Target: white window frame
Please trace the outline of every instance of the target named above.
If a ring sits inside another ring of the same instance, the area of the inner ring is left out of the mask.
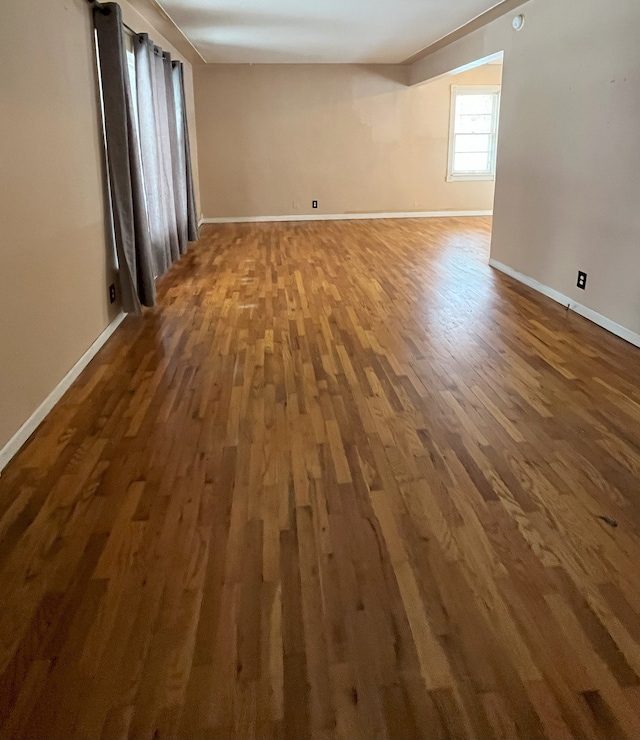
[[[447,181],[493,181],[495,177],[498,133],[501,85],[485,86],[465,86],[451,85],[450,125]],[[493,125],[491,133],[490,170],[483,172],[454,172],[455,137],[462,134],[456,134],[455,129],[456,118],[455,114],[456,108],[456,102],[459,95],[467,94],[491,94],[495,95],[492,115]]]

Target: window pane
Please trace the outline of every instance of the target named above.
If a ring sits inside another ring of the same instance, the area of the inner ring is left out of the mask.
[[[460,94],[457,98],[457,108],[456,113],[460,115],[467,114],[479,115],[486,114],[492,115],[493,111],[493,106],[494,94]]]
[[[455,149],[456,153],[472,153],[479,152],[488,153],[491,149],[491,138],[488,134],[469,135],[456,135]]]
[[[137,96],[137,84],[136,71],[135,56],[133,52],[127,50],[126,54],[127,58],[128,68],[132,100],[132,105],[137,129],[139,127],[139,120]]]
[[[455,123],[455,133],[492,133],[492,114],[482,115],[468,115],[457,115]]]
[[[490,172],[490,167],[489,152],[485,153],[456,153],[454,157],[454,164],[453,171],[458,173],[465,172]]]

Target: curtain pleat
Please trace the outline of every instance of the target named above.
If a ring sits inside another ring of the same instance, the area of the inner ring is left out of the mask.
[[[178,182],[186,185],[176,189],[176,202],[178,218],[177,224],[181,248],[186,251],[189,235],[188,228],[187,193],[186,146],[184,132],[184,128],[182,124],[184,114],[180,84],[180,63],[172,60],[171,69],[171,87],[174,99],[174,107],[176,114],[177,158],[174,171],[177,175]]]
[[[174,62],[174,90],[176,97],[180,99],[181,103],[181,121],[177,124],[182,127],[184,143],[183,149],[185,157],[186,180],[185,184],[187,196],[187,219],[188,241],[196,241],[199,237],[199,229],[193,177],[190,142],[187,115],[186,99],[184,81],[184,71],[182,62]]]
[[[122,35],[121,7],[114,3],[108,3],[92,11],[97,36],[100,76],[101,81],[109,181],[123,309],[131,313],[141,313],[141,305],[152,306],[155,302],[155,281],[141,166],[140,147],[134,118],[124,45]]]
[[[139,34],[132,39],[135,60],[137,101],[141,149],[146,198],[149,217],[150,236],[155,266],[155,276],[161,276],[171,264],[168,221],[161,191],[158,185],[162,177],[161,156],[158,139],[155,134],[156,128],[156,107],[154,101],[154,84],[153,80],[155,75],[154,46],[147,34]]]
[[[173,192],[173,179],[169,125],[169,112],[167,106],[167,95],[162,51],[156,45],[153,59],[154,65],[153,88],[156,117],[156,135],[160,153],[160,164],[161,170],[159,184],[160,191],[167,222],[167,231],[169,243],[169,265],[180,256],[175,210],[175,200]]]
[[[168,121],[169,140],[172,181],[173,207],[175,217],[177,242],[179,254],[183,254],[187,251],[186,204],[185,174],[181,170],[181,154],[179,150],[178,131],[178,114],[175,101],[172,71],[172,61],[169,53],[163,52],[163,65]]]
[[[132,40],[135,62],[136,99],[132,102],[120,8],[115,2],[94,8],[94,21],[97,32],[107,138],[107,150],[124,310],[139,313],[142,305],[151,306],[155,304],[155,279],[163,274],[188,249],[188,242],[198,239],[198,230],[185,99],[183,64],[153,44],[146,33],[135,35]]]

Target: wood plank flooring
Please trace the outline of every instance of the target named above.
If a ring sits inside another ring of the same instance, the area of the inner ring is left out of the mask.
[[[209,226],[201,240],[161,281],[159,306],[141,318],[129,317],[0,477],[0,738],[60,738],[477,738],[640,738],[640,397],[637,349],[488,268],[489,219],[414,220]]]

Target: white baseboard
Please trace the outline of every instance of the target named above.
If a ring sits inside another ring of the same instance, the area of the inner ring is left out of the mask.
[[[426,218],[492,216],[492,210],[469,210],[467,211],[442,211],[408,212],[362,213],[332,214],[316,214],[269,216],[243,217],[228,217],[204,218],[201,222],[211,224],[240,223],[275,222],[306,221],[355,220],[384,219]]]
[[[71,369],[14,435],[0,451],[0,473],[8,463],[18,452],[31,435],[102,347],[126,317],[126,313],[120,313],[99,336]]]
[[[510,267],[494,259],[489,259],[490,266],[550,298],[612,333],[634,345],[640,347],[640,335],[613,321],[599,313],[573,300],[569,297]]]

